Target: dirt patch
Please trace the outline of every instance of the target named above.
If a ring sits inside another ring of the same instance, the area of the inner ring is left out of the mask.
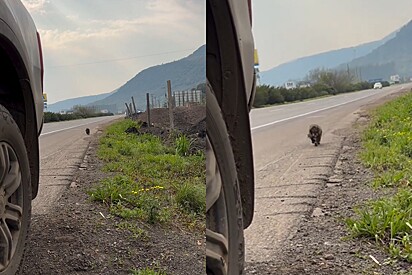
[[[340,274],[344,275],[351,274],[403,274],[412,270],[411,264],[401,261],[391,259],[385,249],[377,244],[372,240],[351,238],[345,223],[345,219],[354,215],[354,208],[368,200],[391,195],[396,191],[392,189],[378,190],[371,188],[369,184],[373,178],[373,174],[360,163],[358,156],[361,146],[360,134],[370,120],[367,110],[375,107],[394,98],[403,93],[397,93],[383,98],[372,105],[366,106],[358,113],[359,117],[353,128],[334,132],[345,136],[333,174],[324,182],[310,213],[307,213],[300,223],[299,228],[294,236],[283,244],[277,256],[272,260],[264,262],[246,264],[246,274],[317,274],[321,275]]]
[[[205,150],[206,142],[205,143],[206,131],[206,109],[204,105],[195,105],[188,107],[177,107],[173,109],[174,121],[175,128],[171,130],[170,125],[169,110],[165,108],[151,109],[151,125],[148,124],[146,112],[138,114],[132,117],[135,120],[143,122],[141,129],[135,129],[131,128],[126,131],[130,133],[141,134],[149,133],[157,136],[161,138],[165,144],[173,146],[177,136],[183,134],[189,138],[192,144],[191,149],[191,153],[195,153],[199,150]]]
[[[206,109],[204,105],[194,105],[189,107],[177,107],[173,109],[174,123],[176,130],[182,131],[186,131],[194,126],[198,124],[205,119],[206,115]],[[152,109],[150,114],[151,118],[151,122],[155,127],[162,128],[170,128],[169,109],[165,108],[155,108],[157,109]],[[132,117],[134,118],[143,121],[147,123],[147,113],[143,112]]]
[[[82,164],[71,185],[56,205],[53,212],[45,215],[33,216],[30,235],[27,246],[26,257],[23,268],[23,274],[131,274],[131,270],[148,267],[160,268],[170,274],[203,274],[205,264],[205,242],[204,233],[190,232],[186,229],[175,225],[168,227],[164,226],[152,226],[134,221],[129,222],[133,225],[134,231],[122,229],[124,225],[121,219],[111,215],[104,205],[90,201],[87,191],[102,178],[107,177],[101,170],[102,163],[96,158],[96,149],[99,143],[95,135],[86,154],[86,162]]]

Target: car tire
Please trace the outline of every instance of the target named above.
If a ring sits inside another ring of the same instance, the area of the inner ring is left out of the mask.
[[[242,207],[236,167],[230,140],[220,107],[213,93],[213,89],[208,83],[206,88],[207,106],[207,119],[206,172],[207,191],[206,200],[207,211],[206,218],[206,236],[207,244],[206,249],[207,261],[207,274],[212,274],[216,275],[225,274],[243,274],[244,256],[244,243],[243,226]]]
[[[31,182],[29,162],[24,140],[18,126],[7,109],[0,105],[0,275],[17,274],[22,261],[26,241],[31,217]]]

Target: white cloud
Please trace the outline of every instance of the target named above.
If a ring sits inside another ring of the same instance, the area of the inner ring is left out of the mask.
[[[45,6],[50,2],[47,0],[22,0],[22,2],[25,6],[28,11],[32,13],[39,13],[44,14],[46,11]]]
[[[179,59],[189,54],[196,48],[205,43],[205,0],[126,0],[119,1],[109,0],[30,0],[24,0],[26,7],[30,7],[32,14],[40,33],[44,52],[45,70],[45,89],[48,93],[50,103],[54,102],[65,98],[110,91],[121,86],[140,71],[151,66]]]
[[[93,41],[96,39],[116,39],[138,34],[144,34],[153,37],[173,37],[177,38],[180,36],[189,37],[198,36],[199,32],[204,32],[205,18],[204,6],[199,1],[191,0],[150,0],[146,6],[148,12],[139,18],[129,19],[100,20],[94,19],[82,19],[75,15],[66,15],[65,19],[73,22],[73,27],[65,30],[58,28],[40,29],[44,46],[49,48],[56,49],[64,47],[70,47],[71,44],[87,41]],[[30,0],[37,2],[41,1]]]

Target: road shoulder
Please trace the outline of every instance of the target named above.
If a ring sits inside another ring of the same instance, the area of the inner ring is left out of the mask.
[[[337,162],[333,167],[333,173],[326,178],[306,214],[301,216],[296,232],[291,233],[290,237],[279,246],[275,256],[268,260],[246,264],[246,274],[346,274],[400,274],[410,268],[410,264],[403,262],[390,260],[388,254],[373,241],[350,238],[345,222],[346,218],[354,214],[353,210],[356,206],[369,200],[391,195],[395,190],[377,190],[370,187],[369,183],[373,177],[372,173],[361,164],[358,158],[358,154],[361,148],[360,134],[368,122],[368,116],[366,110],[360,110],[357,120],[351,128],[341,130],[336,132],[344,134],[342,144],[338,154]],[[366,107],[370,109],[398,95],[393,95]]]
[[[50,213],[33,216],[30,236],[28,242],[23,274],[131,274],[131,270],[148,267],[158,268],[165,271],[169,274],[202,274],[204,270],[204,256],[205,246],[204,237],[190,232],[183,228],[173,228],[162,226],[150,226],[138,223],[133,225],[141,230],[133,232],[123,229],[122,221],[108,213],[107,208],[100,204],[91,201],[86,193],[98,180],[108,176],[100,172],[101,164],[96,156],[96,150],[98,143],[98,135],[92,137],[89,148],[86,153],[85,162],[80,167],[74,178],[73,182],[64,193]]]

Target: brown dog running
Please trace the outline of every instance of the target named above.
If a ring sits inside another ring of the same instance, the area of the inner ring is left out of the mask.
[[[316,124],[312,124],[309,129],[308,138],[310,138],[312,142],[316,146],[318,146],[320,143],[322,135],[322,130],[320,126]]]

